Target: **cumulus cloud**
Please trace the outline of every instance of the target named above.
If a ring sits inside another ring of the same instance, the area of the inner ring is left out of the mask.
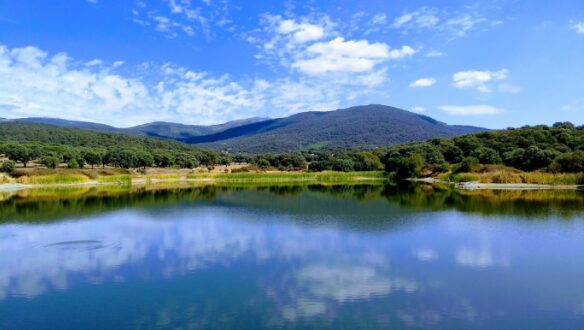
[[[433,86],[436,82],[436,79],[434,78],[421,78],[411,83],[409,86],[413,88],[429,87]]]
[[[444,105],[437,108],[450,115],[465,116],[489,115],[493,115],[501,113],[503,111],[500,109],[492,106],[484,105],[478,105],[460,106],[448,105]]]
[[[259,78],[236,81],[228,75],[213,75],[203,71],[196,71],[170,64],[158,66],[152,63],[137,68],[119,61],[110,64],[98,59],[84,63],[70,58],[64,53],[51,55],[35,47],[9,49],[0,45],[0,107],[3,117],[17,117],[40,116],[101,122],[118,126],[130,126],[154,120],[176,121],[191,124],[212,124],[254,115],[283,116],[303,111],[332,110],[350,102],[359,96],[366,95],[386,80],[386,71],[382,69],[335,77],[335,84],[330,84],[330,77],[326,75],[290,77],[267,80]]]
[[[5,47],[0,47],[0,106],[10,110],[7,116],[15,117],[36,116],[58,117],[70,119],[95,121],[124,126],[152,120],[173,120],[194,123],[214,123],[238,117],[237,111],[244,111],[250,114],[256,109],[262,108],[269,83],[258,79],[243,85],[233,81],[227,76],[213,77],[204,72],[196,72],[166,64],[159,68],[153,67],[146,72],[137,72],[136,77],[129,77],[116,73],[116,69],[124,63],[119,61],[109,65],[100,60],[93,60],[81,66],[62,53],[51,56],[35,47],[9,49]],[[155,85],[141,77],[141,73],[155,78]]]
[[[453,81],[452,85],[457,88],[472,88],[484,93],[490,92],[491,90],[487,85],[488,82],[498,80],[505,80],[508,76],[508,71],[505,69],[498,71],[463,71],[455,73],[452,77]]]
[[[50,57],[46,52],[34,47],[17,48],[9,49],[0,45],[0,105],[11,107],[10,116],[44,116],[49,115],[75,119],[99,118],[99,113],[111,115],[115,114],[122,117],[140,112],[150,99],[146,87],[137,79],[123,77],[97,65],[103,62],[96,60],[90,61],[88,66],[75,67],[71,59],[63,52]]]
[[[292,40],[298,43],[304,43],[310,41],[319,40],[325,36],[325,32],[324,27],[315,24],[305,23],[298,23],[293,20],[282,20],[278,27],[278,32],[285,35],[290,34],[292,35]]]
[[[376,64],[391,57],[396,58],[407,56],[410,51],[409,49],[399,50],[392,55],[387,44],[381,43],[370,43],[366,40],[354,41],[345,41],[341,36],[328,42],[324,42],[316,43],[307,48],[306,55],[312,58],[296,61],[292,66],[307,74],[317,74],[329,72],[362,72],[372,70]]]
[[[572,24],[572,29],[574,29],[577,33],[582,34],[584,34],[584,22],[580,22],[573,25]]]

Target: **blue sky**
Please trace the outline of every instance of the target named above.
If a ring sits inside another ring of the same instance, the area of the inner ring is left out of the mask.
[[[197,124],[210,124],[254,116],[280,117],[303,111],[323,111],[363,104],[382,103],[425,114],[451,124],[465,124],[496,128],[570,120],[578,124],[584,124],[584,2],[576,0],[545,1],[541,0],[437,1],[396,0],[338,1],[151,0],[54,0],[0,0],[0,117],[42,116],[101,122],[122,127],[160,120]]]

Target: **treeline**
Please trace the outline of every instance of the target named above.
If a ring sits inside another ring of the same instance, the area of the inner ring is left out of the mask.
[[[198,148],[174,141],[112,133],[104,133],[72,128],[65,128],[42,124],[13,122],[9,123],[0,123],[0,153],[10,160],[2,163],[0,170],[7,172],[13,171],[16,163],[21,163],[25,168],[31,161],[36,161],[49,168],[54,168],[65,162],[69,168],[80,168],[86,166],[111,166],[123,168],[132,168],[156,166],[161,167],[168,167],[191,168],[201,165],[205,166],[226,165],[230,163],[231,159],[228,155],[218,152]]]
[[[395,172],[399,178],[427,176],[432,174],[451,171],[455,173],[462,172],[471,172],[476,169],[479,164],[503,165],[526,171],[542,171],[570,173],[579,172],[584,172],[584,126],[577,127],[569,122],[559,122],[550,127],[546,125],[528,126],[497,131],[490,131],[447,139],[433,139],[425,142],[394,146],[387,149],[382,159],[386,172]]]
[[[66,163],[69,168],[104,166],[127,168],[165,167],[190,168],[205,166],[228,165],[232,163],[246,163],[261,169],[324,171],[328,170],[348,172],[384,170],[395,174],[399,178],[427,176],[447,172],[455,173],[472,172],[480,165],[503,165],[525,171],[561,172],[565,173],[584,172],[584,127],[562,122],[551,126],[542,125],[483,132],[451,138],[440,138],[422,142],[398,145],[370,150],[313,150],[276,154],[267,153],[258,155],[230,154],[202,149],[174,141],[112,133],[104,133],[39,124],[23,123],[0,123],[0,154],[11,160],[3,162],[1,170],[8,172],[14,169],[15,161],[26,166],[33,160],[51,169]]]
[[[252,164],[260,168],[276,168],[280,170],[306,170],[317,172],[329,170],[345,172],[360,171],[372,171],[383,170],[384,166],[380,159],[380,155],[374,151],[352,150],[347,150],[337,149],[339,150],[311,151],[304,151],[293,153],[272,154],[270,153],[252,156],[246,155],[235,155],[232,159],[236,162]]]

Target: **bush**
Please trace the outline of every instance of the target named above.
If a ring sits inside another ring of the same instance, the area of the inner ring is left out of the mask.
[[[414,154],[407,157],[400,161],[396,171],[396,176],[398,179],[413,178],[418,176],[424,164],[424,161],[421,155]]]
[[[571,153],[563,154],[557,157],[550,166],[550,170],[554,172],[560,172],[571,173],[584,172],[584,151],[578,151]]]
[[[15,162],[11,160],[7,160],[2,163],[2,165],[0,165],[0,172],[2,172],[10,174],[14,173],[15,169]]]
[[[44,156],[43,158],[42,156],[39,162],[48,168],[54,169],[59,165],[60,161],[60,159],[56,157],[52,156]]]
[[[67,163],[68,168],[73,169],[77,169],[79,168],[79,164],[76,159],[73,158],[69,160],[68,165]]]
[[[472,172],[477,168],[479,163],[478,159],[477,159],[473,157],[465,157],[458,166],[457,165],[453,171],[455,173],[463,173]]]

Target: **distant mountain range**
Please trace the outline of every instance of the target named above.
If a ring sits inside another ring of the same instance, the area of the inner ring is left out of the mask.
[[[449,137],[482,131],[484,128],[468,126],[448,125],[432,118],[389,106],[379,105],[366,105],[325,112],[305,112],[282,118],[275,119],[256,117],[228,122],[223,124],[206,126],[161,122],[155,122],[128,128],[119,128],[97,123],[38,117],[3,120],[8,121],[41,123],[64,127],[86,129],[102,132],[149,136],[175,140],[207,148],[232,152],[260,153],[265,152],[281,152],[315,148],[373,148],[408,142],[421,141],[438,137]]]

